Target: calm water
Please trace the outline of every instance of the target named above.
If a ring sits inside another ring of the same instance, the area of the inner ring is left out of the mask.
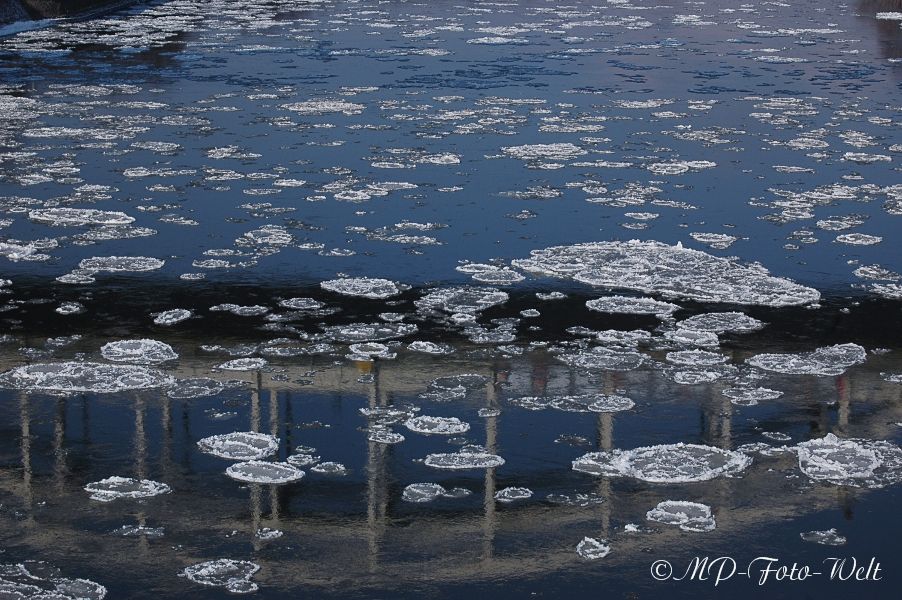
[[[902,9],[897,2],[576,2],[423,3],[180,0],[150,3],[101,18],[56,24],[0,38],[0,564],[0,597],[100,598],[103,591],[59,579],[91,579],[119,598],[227,597],[253,587],[236,571],[205,587],[190,567],[217,559],[243,560],[257,597],[644,597],[890,597],[898,587],[902,318],[902,178]],[[822,569],[828,557],[881,561],[881,581],[752,581],[654,581],[649,567],[660,559],[683,571],[694,556],[726,556],[743,567],[758,555]],[[279,438],[261,458],[303,478],[292,483],[242,482],[225,475],[241,463],[204,452],[197,441],[230,432],[254,432]],[[712,511],[714,529],[690,532],[646,515],[666,500],[697,502]],[[103,502],[84,489],[115,475],[165,484],[168,494]],[[453,470],[434,468],[426,456],[462,452],[502,457],[503,464]],[[410,485],[418,482],[469,491],[412,503]],[[799,534],[834,530],[846,540],[838,546],[805,541]],[[703,466],[673,455],[677,442],[701,446]],[[610,553],[594,560],[576,547],[587,536]],[[495,496],[507,488],[526,488],[532,496],[505,503]],[[575,469],[572,462],[592,452],[600,475]],[[640,312],[641,295],[678,305]],[[534,250],[594,242],[603,244],[551,251],[525,263]],[[424,435],[422,415],[450,431]],[[732,325],[711,325],[710,313],[729,313]],[[620,308],[598,306],[614,294],[627,294]],[[647,465],[630,450],[653,445]],[[458,286],[472,286],[465,298],[446,295]]]

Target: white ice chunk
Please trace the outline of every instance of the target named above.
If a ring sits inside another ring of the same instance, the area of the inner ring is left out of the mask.
[[[222,434],[206,437],[197,442],[198,447],[202,452],[230,460],[241,461],[258,460],[266,458],[274,454],[278,450],[279,438],[268,434],[253,432],[233,432],[226,434]]]
[[[84,489],[91,494],[91,499],[103,502],[110,502],[122,498],[137,499],[151,497],[172,492],[170,487],[163,483],[145,479],[137,479],[117,476],[113,476],[105,479],[87,484]]]
[[[288,463],[276,462],[254,461],[236,463],[226,469],[226,475],[235,480],[248,483],[269,484],[276,485],[294,482],[304,478],[305,472]]]
[[[703,504],[686,501],[675,501],[669,500],[661,502],[653,509],[647,512],[646,519],[672,525],[678,525],[683,531],[703,532],[715,530],[715,520],[710,507]]]
[[[573,469],[596,475],[619,476],[629,477],[656,483],[676,483],[706,481],[721,476],[731,476],[739,474],[751,464],[751,458],[741,453],[703,445],[680,443],[637,448],[632,450],[615,450],[608,452],[589,452],[573,462]]]

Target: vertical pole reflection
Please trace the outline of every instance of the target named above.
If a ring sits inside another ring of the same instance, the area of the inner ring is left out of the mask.
[[[32,526],[34,522],[33,516],[31,510],[33,506],[34,494],[33,490],[31,456],[30,408],[30,400],[28,394],[24,391],[19,393],[20,419],[20,446],[23,474],[23,501],[25,510],[28,516],[25,522],[27,526]]]
[[[721,414],[721,425],[720,440],[722,449],[730,450],[732,443],[732,427],[733,405],[729,398],[720,394]]]
[[[378,571],[381,545],[387,527],[388,513],[387,459],[390,446],[371,441],[367,441],[367,521],[368,543],[368,568],[371,573]],[[388,394],[384,393],[380,381],[381,369],[378,362],[373,365],[373,380],[368,389],[368,405],[370,409],[389,405],[390,401]]]
[[[268,390],[269,396],[269,418],[270,432],[274,437],[278,437],[280,425],[280,415],[278,393],[274,386]],[[270,513],[271,527],[277,529],[280,515],[280,510],[279,506],[280,498],[280,486],[272,485],[269,486],[270,504]]]
[[[256,534],[260,528],[261,515],[262,511],[262,486],[258,484],[249,484],[249,498],[251,517],[251,541],[254,551],[259,551],[261,546],[261,541]],[[251,390],[250,425],[250,430],[254,432],[259,432],[261,424],[261,407],[262,375],[258,370],[254,374],[254,384]]]
[[[612,502],[612,487],[610,478],[603,475],[600,479],[597,487],[599,496],[604,500],[600,506],[601,520],[600,538],[608,539],[610,535]],[[599,413],[597,419],[597,432],[599,451],[609,451],[613,449],[613,434],[614,420],[613,413]],[[612,395],[617,387],[616,376],[611,372],[604,372],[602,382],[602,393],[606,395]]]
[[[67,402],[65,398],[58,398],[56,404],[56,411],[54,419],[54,434],[53,439],[54,463],[54,478],[58,495],[62,496],[64,492],[65,479],[68,470],[67,466],[65,442],[67,425]]]
[[[251,391],[250,424],[250,430],[254,432],[259,432],[260,428],[260,421],[261,419],[260,410],[261,375],[258,370],[255,374],[255,381]]]
[[[485,515],[483,529],[483,552],[482,561],[487,563],[492,560],[494,552],[494,539],[497,526],[495,497],[496,489],[496,472],[494,468],[486,469],[484,485],[484,511]],[[485,445],[489,453],[493,454],[497,453],[497,430],[498,424],[496,415],[485,418],[486,426],[486,441]],[[497,370],[493,365],[493,377],[487,384],[486,388],[487,408],[495,408],[497,404],[495,382],[498,375]]]
[[[140,479],[146,478],[146,466],[147,450],[145,424],[145,402],[143,396],[139,393],[135,394],[134,409],[135,434],[134,441],[135,476]]]
[[[145,401],[142,393],[136,393],[134,402],[135,422],[134,448],[135,456],[135,465],[134,469],[136,478],[144,480],[147,476],[147,445],[145,423]],[[146,555],[149,551],[149,543],[146,536],[140,534],[138,546],[142,555]],[[146,515],[143,511],[139,511],[136,515],[137,525],[143,528],[147,525]]]
[[[838,398],[838,408],[836,433],[842,436],[846,433],[849,424],[851,411],[851,398],[850,381],[847,375],[844,374],[836,378],[836,386]]]

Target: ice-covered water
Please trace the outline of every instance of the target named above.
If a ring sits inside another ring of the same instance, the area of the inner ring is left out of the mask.
[[[264,597],[580,596],[599,588],[612,596],[706,595],[706,588],[666,588],[648,577],[651,559],[743,552],[821,563],[825,545],[844,539],[889,564],[897,559],[900,452],[900,312],[902,263],[899,108],[902,32],[893,2],[551,2],[464,3],[156,0],[104,15],[0,31],[0,532],[0,588],[19,596],[156,598],[255,592]],[[835,587],[774,589],[773,594],[837,597]],[[734,580],[737,596],[759,591]]]

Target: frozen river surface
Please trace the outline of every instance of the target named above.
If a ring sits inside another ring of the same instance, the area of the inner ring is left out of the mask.
[[[374,2],[172,0],[86,20],[58,21],[0,38],[0,593],[12,598],[201,597],[459,597],[476,593],[512,597],[613,594],[617,597],[708,597],[722,591],[702,582],[654,581],[650,564],[734,553],[740,564],[762,554],[815,565],[836,554],[899,567],[902,397],[902,7],[892,0],[829,4],[800,0],[781,2]],[[799,583],[807,595],[839,599],[852,588],[821,579]],[[882,582],[858,582],[863,597],[883,597],[900,582],[889,573]],[[754,598],[761,588],[746,580],[729,582],[734,595]]]

